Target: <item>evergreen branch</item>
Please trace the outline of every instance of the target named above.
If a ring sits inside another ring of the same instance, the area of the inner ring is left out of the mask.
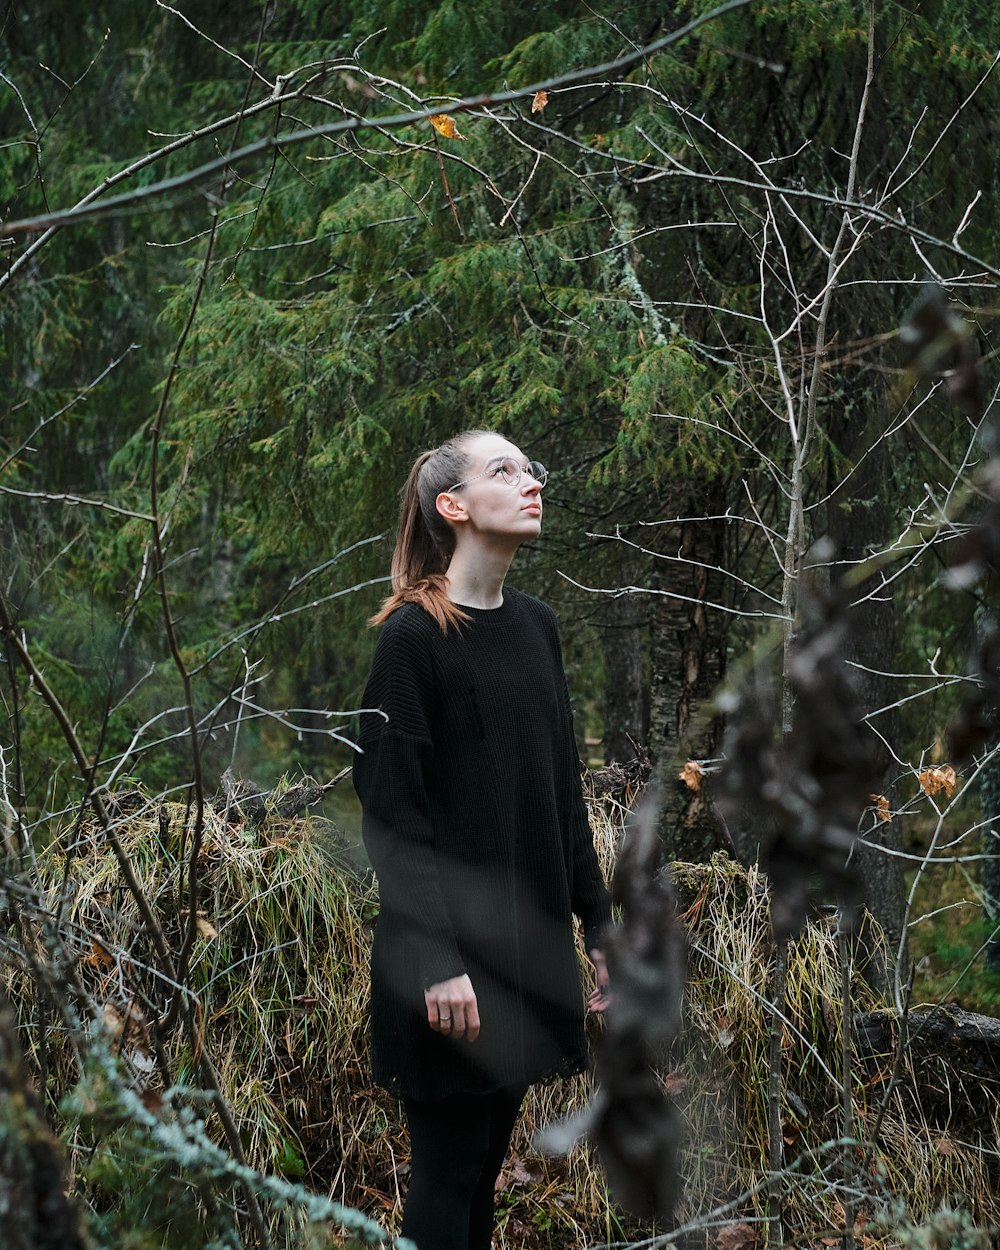
[[[496,93],[490,92],[383,117],[369,118],[356,115],[339,122],[268,136],[180,174],[92,204],[112,183],[111,177],[69,209],[5,223],[4,228],[11,236],[44,229],[47,238],[53,229],[106,216],[122,208],[147,201],[202,182],[238,164],[262,156],[276,148],[293,146],[304,142],[371,129],[394,128],[428,120],[432,115],[449,115],[478,108],[501,105],[534,96],[539,91],[549,91],[600,76],[625,72],[649,57],[672,46],[721,16],[747,6],[751,0],[731,0],[693,19],[680,28],[638,50],[596,66],[589,66],[517,89]],[[217,131],[278,102],[301,97],[302,90],[263,100],[220,122],[216,122],[134,162],[128,169],[114,176],[113,182],[118,182],[197,138]],[[9,266],[7,277],[14,271],[15,264]],[[24,255],[14,264],[23,263]]]
[[[218,42],[197,26],[182,12],[161,0],[155,0],[156,6],[180,19],[189,29],[216,49],[232,59],[249,71],[248,83],[256,78],[273,92],[275,85],[262,75],[257,67],[257,60],[264,21],[263,16],[258,33],[258,43],[252,64],[237,53]],[[246,112],[246,98],[240,112],[241,116]]]
[[[913,225],[906,220],[901,210],[893,211],[881,206],[888,196],[880,196],[877,203],[855,200],[805,187],[776,183],[768,178],[741,177],[712,171],[702,172],[688,168],[664,152],[669,167],[603,150],[569,134],[544,125],[533,119],[523,118],[524,124],[560,141],[611,167],[613,174],[640,186],[664,179],[677,178],[706,183],[713,186],[776,195],[821,252],[827,251],[804,226],[801,219],[785,201],[801,201],[825,206],[839,212],[851,212],[928,246],[942,249],[965,263],[977,266],[984,275],[1000,280],[1000,266],[994,265],[959,246],[954,239],[950,241]],[[725,136],[713,130],[724,141]],[[644,175],[637,178],[636,171]]]
[[[205,137],[209,137],[236,125],[240,118],[252,116],[299,97],[301,91],[307,89],[305,83],[301,89],[266,98],[241,110],[178,136],[165,145],[136,159],[124,168],[108,176],[98,185],[81,198],[70,212],[85,212],[87,207],[104,195],[106,191],[130,179],[143,170]],[[43,233],[0,273],[0,291],[16,274],[56,233],[61,223],[45,221],[28,229],[42,229]],[[14,238],[2,238],[0,243],[13,247]],[[111,200],[103,199],[101,205],[107,205]]]
[[[133,351],[141,346],[132,342],[120,355],[109,363],[91,382],[80,388],[74,396],[55,412],[41,419],[23,441],[19,447],[10,453],[0,466],[0,476],[17,459],[27,451],[31,450],[30,445],[42,430],[69,411],[78,403],[89,396],[114,369]],[[103,506],[97,503],[93,506]]]

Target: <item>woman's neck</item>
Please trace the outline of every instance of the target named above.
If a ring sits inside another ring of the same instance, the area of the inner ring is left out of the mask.
[[[447,569],[448,594],[451,601],[466,606],[490,609],[500,607],[503,601],[503,584],[515,551],[485,551],[479,548],[474,552],[463,550],[460,545],[454,553]]]

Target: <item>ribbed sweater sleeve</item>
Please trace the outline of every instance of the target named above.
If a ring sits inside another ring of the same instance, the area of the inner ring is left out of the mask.
[[[414,944],[415,967],[423,988],[466,972],[440,885],[434,854],[435,838],[426,786],[433,754],[431,726],[435,691],[433,662],[417,609],[403,609],[388,619],[379,638],[365,695],[365,712],[361,717],[360,753],[353,766],[354,783],[363,807],[362,838],[379,882],[380,906],[406,924]]]

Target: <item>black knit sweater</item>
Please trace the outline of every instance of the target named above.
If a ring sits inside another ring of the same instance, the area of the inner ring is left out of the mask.
[[[375,1081],[398,1093],[424,1099],[487,1090],[576,1072],[585,1065],[582,993],[573,939],[572,912],[582,918],[589,950],[609,917],[609,901],[595,853],[583,798],[555,617],[543,602],[507,587],[497,610],[467,608],[472,623],[444,634],[427,612],[412,603],[393,613],[380,634],[365,695],[361,735],[352,777],[363,807],[363,838],[379,882],[380,906],[372,954],[372,1062]],[[427,986],[467,972],[477,996],[482,1028],[475,1043],[444,1037],[428,1027],[423,992]]]

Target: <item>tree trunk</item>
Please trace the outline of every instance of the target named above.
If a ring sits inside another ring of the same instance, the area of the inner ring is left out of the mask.
[[[724,672],[727,616],[707,605],[721,601],[720,576],[711,570],[724,565],[724,530],[720,522],[702,520],[663,527],[660,551],[671,558],[655,560],[653,588],[658,591],[651,608],[650,637],[651,676],[649,749],[654,778],[659,784],[662,805],[659,831],[667,858],[704,863],[723,845],[719,824],[704,789],[692,789],[678,779],[687,759],[704,760],[718,755],[721,724],[711,700]],[[715,486],[699,499],[685,499],[683,516],[717,515],[723,511],[714,498]]]
[[[980,882],[983,899],[982,905],[983,919],[988,928],[984,959],[986,970],[1000,974],[1000,933],[996,932],[1000,924],[1000,754],[994,752],[980,770],[979,783],[983,824],[981,838],[983,858],[980,869]],[[989,627],[989,619],[984,612],[977,615],[977,639],[982,642],[985,629]]]
[[[969,1133],[972,1137],[987,1136],[995,1143],[993,1117],[1000,1080],[1000,1020],[964,1010],[952,1005],[941,1005],[922,1012],[911,1012],[906,1019],[904,1042],[911,1071],[923,1077],[907,1083],[911,1092],[919,1099],[920,1115],[931,1125]],[[867,1060],[871,1068],[884,1068],[900,1042],[900,1019],[894,1012],[874,1011],[855,1016],[855,1028],[862,1060]]]
[[[892,673],[897,666],[898,647],[895,608],[891,593],[880,593],[875,578],[853,591],[852,651],[846,658],[852,662],[863,713],[873,716],[873,748],[876,754],[881,793],[888,799],[890,811],[897,810],[894,779],[898,769],[889,747],[898,744],[899,722],[897,711],[889,710],[901,694]],[[885,441],[877,443],[877,420],[861,421],[849,409],[840,429],[834,431],[842,451],[857,467],[834,496],[830,510],[830,527],[840,561],[848,569],[887,541],[890,530],[886,496],[891,467],[884,451]],[[901,859],[877,849],[900,850],[902,843],[899,821],[894,815],[889,822],[879,822],[856,849],[856,861],[866,906],[885,931],[893,955],[902,943],[905,964],[905,896]],[[883,990],[888,988],[892,970],[869,964],[873,981]],[[880,403],[875,396],[866,396],[860,403],[874,412]]]
[[[636,755],[633,743],[645,744],[647,731],[646,699],[643,678],[643,646],[644,623],[639,602],[632,598],[623,596],[605,600],[602,636],[605,674],[604,681],[603,751],[605,764],[626,763]]]

